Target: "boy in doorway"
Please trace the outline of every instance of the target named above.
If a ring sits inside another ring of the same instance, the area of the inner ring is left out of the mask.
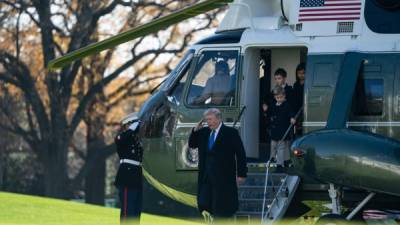
[[[267,112],[269,120],[271,132],[271,151],[270,158],[271,162],[276,162],[279,167],[286,166],[286,167],[290,166],[289,140],[290,136],[287,131],[291,124],[295,123],[294,113],[290,105],[286,99],[285,89],[281,86],[276,86],[273,90],[274,100],[275,98],[275,103],[271,104],[269,108],[263,105],[264,112],[268,111]]]
[[[285,92],[287,102],[292,105],[292,101],[293,87],[287,83],[286,78],[287,80],[287,74],[286,70],[282,68],[278,68],[275,72],[274,74],[274,78],[275,86],[279,86],[283,88]]]
[[[274,76],[274,87],[278,86],[283,88],[285,92],[286,99],[289,104],[292,105],[292,101],[293,89],[291,85],[287,84],[286,80],[287,76],[287,74],[286,70],[282,68],[279,68],[275,71]],[[273,91],[269,93],[263,98],[262,105],[263,108],[267,107],[276,103],[276,101],[274,97]]]

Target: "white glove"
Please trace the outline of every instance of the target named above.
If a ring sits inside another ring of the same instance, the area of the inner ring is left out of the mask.
[[[133,123],[127,128],[133,131],[135,131],[138,127],[139,126],[139,122],[135,122]]]

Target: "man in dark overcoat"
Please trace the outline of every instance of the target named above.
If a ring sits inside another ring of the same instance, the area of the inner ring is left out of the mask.
[[[221,113],[218,109],[210,108],[204,114],[204,119],[193,129],[189,139],[189,148],[198,148],[199,154],[198,192],[197,198],[198,208],[201,213],[207,212],[216,217],[232,217],[238,208],[238,200],[237,185],[244,182],[247,174],[246,157],[244,148],[241,139],[237,130],[233,128],[225,126],[222,122],[222,117]],[[202,126],[203,120],[207,122],[207,127]]]

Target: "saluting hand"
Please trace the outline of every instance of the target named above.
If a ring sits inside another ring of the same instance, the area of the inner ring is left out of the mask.
[[[204,119],[201,119],[198,123],[194,129],[194,131],[197,131],[203,127],[203,123]]]

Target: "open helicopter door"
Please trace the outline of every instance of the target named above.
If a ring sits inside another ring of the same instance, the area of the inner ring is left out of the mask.
[[[192,155],[187,146],[187,139],[192,129],[203,117],[203,113],[210,108],[216,108],[220,110],[222,114],[224,124],[228,126],[233,126],[240,113],[239,91],[240,89],[239,75],[240,67],[240,47],[231,47],[227,48],[202,48],[195,54],[189,70],[182,78],[179,83],[184,85],[180,102],[176,108],[178,121],[177,121],[175,134],[176,156],[176,169],[181,170],[196,169],[196,156]],[[238,121],[235,127],[240,129],[240,121]],[[223,74],[215,74],[221,70]],[[192,164],[189,160],[192,159]]]
[[[250,46],[244,52],[242,72],[243,76],[241,88],[241,104],[246,106],[246,110],[242,117],[242,123],[241,132],[243,141],[247,152],[252,162],[262,162],[266,163],[269,157],[270,141],[271,141],[268,129],[268,122],[262,113],[261,109],[261,105],[264,100],[270,100],[271,96],[270,94],[275,84],[273,75],[278,68],[282,68],[287,72],[287,76],[286,80],[288,85],[293,85],[296,80],[296,68],[300,63],[304,63],[307,58],[307,48],[302,46]],[[298,109],[294,108],[297,114]]]

